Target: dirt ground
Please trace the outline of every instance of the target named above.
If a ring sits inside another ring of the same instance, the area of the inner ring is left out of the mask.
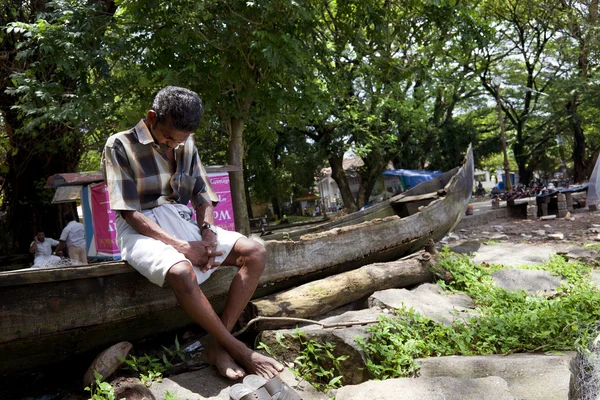
[[[479,239],[483,241],[492,240],[500,242],[505,241],[516,243],[528,243],[538,245],[547,245],[556,247],[573,246],[600,250],[600,212],[596,211],[592,212],[584,209],[572,211],[570,217],[545,220],[539,219],[530,220],[509,218],[493,220],[483,225],[456,230],[454,233],[461,239]],[[565,236],[563,240],[552,239],[547,235],[561,233]],[[499,238],[499,235],[506,235],[508,238]]]

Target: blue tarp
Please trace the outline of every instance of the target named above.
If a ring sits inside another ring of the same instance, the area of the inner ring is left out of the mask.
[[[443,173],[439,171],[417,170],[395,169],[397,170],[386,170],[383,172],[383,176],[396,176],[400,177],[401,183],[404,191],[409,189],[409,187],[413,188],[420,183],[426,181],[430,180],[442,174]]]

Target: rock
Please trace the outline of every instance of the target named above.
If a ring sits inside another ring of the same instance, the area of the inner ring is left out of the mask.
[[[540,217],[541,220],[548,220],[555,219],[556,217],[556,215],[548,215]]]
[[[473,240],[467,240],[459,244],[453,246],[449,246],[450,250],[455,253],[460,254],[469,254],[474,253],[480,248],[481,244],[479,240],[475,239]]]
[[[505,234],[501,234],[497,235],[494,235],[490,236],[490,239],[493,240],[507,240],[510,238]]]
[[[94,370],[101,374],[104,380],[111,376],[124,362],[119,361],[118,357],[126,358],[133,345],[128,342],[120,342],[103,351],[96,358],[91,364],[84,376],[83,383],[84,388],[88,386],[95,381],[94,374]]]
[[[115,399],[140,400],[156,400],[156,398],[150,390],[149,388],[142,384],[140,380],[136,378],[118,378],[111,382],[111,386],[115,389]]]
[[[545,228],[551,229],[553,227],[551,226],[552,225],[547,224],[543,225],[544,227]]]
[[[460,238],[459,236],[452,232],[448,234],[448,235],[441,239],[441,242],[444,243],[449,243],[458,241]]]
[[[512,291],[524,290],[527,294],[534,295],[540,294],[550,296],[556,293],[556,289],[561,285],[561,278],[553,275],[546,271],[536,270],[515,269],[499,270],[493,273],[492,277],[496,285],[507,290]]]
[[[490,232],[484,231],[482,231],[481,234],[484,235],[490,235]]]
[[[555,240],[564,240],[564,234],[562,233],[555,233],[551,234],[549,234],[546,236],[550,239]]]
[[[495,231],[502,232],[504,229],[505,228],[501,225],[492,225],[491,228],[497,230]]]
[[[589,204],[588,207],[589,211],[598,211],[598,205],[596,204]]]
[[[590,274],[590,278],[594,284],[597,289],[600,290],[600,273],[595,272],[591,272]]]
[[[555,253],[553,248],[546,246],[535,246],[528,244],[518,244],[504,243],[501,245],[492,245],[482,246],[476,253],[473,261],[477,263],[500,264],[507,266],[514,266],[536,264],[541,264],[548,261],[551,255]]]
[[[229,391],[233,382],[220,375],[216,368],[210,366],[198,370],[170,376],[161,382],[154,382],[150,389],[156,399],[162,400],[166,399],[166,391],[175,394],[176,399],[185,400],[230,400]],[[300,382],[290,370],[286,368],[278,376],[297,392],[303,400],[328,400],[328,396],[319,392],[306,381]]]
[[[524,233],[523,232],[520,236],[526,239],[530,239],[534,236],[531,235],[528,235]]]
[[[599,234],[593,239],[596,241],[600,241],[600,234]]]
[[[596,227],[591,227],[593,228],[589,228],[588,230],[590,233],[594,233],[596,234],[600,233],[600,228]]]
[[[532,233],[537,235],[540,236],[544,236],[546,235],[546,231],[544,230],[534,230],[536,231],[532,231]]]
[[[471,379],[492,376],[497,376],[505,380],[511,393],[517,399],[540,400],[556,400],[568,398],[569,382],[571,377],[570,364],[576,356],[576,352],[566,352],[559,355],[528,354],[466,356],[434,357],[416,360],[421,366],[419,376],[424,378],[446,376],[461,379]]]
[[[382,381],[369,381],[356,386],[344,386],[337,391],[336,398],[342,400],[363,400],[367,399],[378,400],[396,400],[400,399],[421,400],[445,400],[450,399],[473,400],[516,400],[509,391],[507,382],[498,377],[490,377],[474,379],[459,379],[448,377],[438,377],[434,378],[399,378]]]
[[[594,250],[590,250],[574,247],[570,248],[565,257],[569,259],[579,260],[583,262],[588,264],[593,263],[598,261],[599,257],[598,252]]]
[[[567,219],[571,220],[572,217],[570,212],[567,212],[564,218]],[[574,218],[573,219],[574,221]]]
[[[465,294],[459,293],[454,294],[446,293],[438,285],[434,284],[425,283],[412,290],[402,289],[392,289],[375,292],[368,300],[369,307],[377,307],[394,311],[403,307],[408,309],[412,308],[417,312],[437,322],[449,325],[454,321],[464,316],[465,318],[473,314],[474,303],[472,299]]]

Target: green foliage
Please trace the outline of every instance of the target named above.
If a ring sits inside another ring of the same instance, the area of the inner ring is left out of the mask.
[[[143,385],[150,386],[154,382],[162,382],[163,373],[172,367],[174,359],[178,357],[181,361],[185,361],[185,354],[180,347],[177,336],[175,339],[175,350],[172,350],[162,345],[164,352],[160,357],[152,357],[146,354],[140,358],[130,354],[127,359],[120,357],[118,359],[126,364],[125,368],[138,374]]]
[[[165,396],[165,400],[179,400],[176,394],[177,393],[171,393],[170,391],[166,391]]]
[[[115,396],[114,389],[109,383],[101,381],[103,380],[103,376],[96,371],[94,371],[94,376],[95,382],[93,382],[91,386],[85,387],[87,388],[83,389],[91,394],[90,400],[116,400]]]
[[[298,329],[290,336],[299,342],[299,356],[294,359],[294,369],[290,369],[295,375],[305,380],[319,390],[325,393],[333,389],[343,386],[343,377],[340,373],[340,364],[349,357],[345,355],[339,356],[335,356],[335,346],[328,342],[321,343],[311,339],[306,340],[306,333]],[[276,340],[279,346],[284,349],[290,349],[284,340],[284,336],[281,332],[277,332],[276,336]],[[263,342],[260,342],[256,349],[263,350],[274,358],[275,354],[271,348]]]
[[[345,355],[339,356],[334,355],[335,346],[328,342],[320,343],[314,340],[306,340],[305,333],[298,329],[291,336],[300,342],[300,354],[294,361],[296,368],[292,371],[299,377],[306,380],[319,390],[325,393],[332,389],[338,388],[343,385],[342,377],[339,373],[340,363],[349,357]]]
[[[501,266],[475,265],[469,258],[445,252],[439,266],[451,272],[455,279],[451,284],[437,283],[448,290],[467,293],[475,302],[478,315],[456,320],[452,326],[442,325],[420,315],[413,310],[399,309],[397,318],[382,318],[378,325],[369,328],[371,335],[368,341],[358,340],[368,360],[367,367],[379,379],[414,375],[419,368],[414,359],[422,357],[454,355],[499,354],[532,351],[558,351],[573,350],[586,345],[594,331],[594,327],[600,316],[600,295],[589,279],[590,267],[579,262],[568,262],[559,257],[554,257],[547,264],[528,268],[543,269],[563,277],[563,282],[554,297],[527,295],[524,291],[512,292],[496,287],[490,274]]]

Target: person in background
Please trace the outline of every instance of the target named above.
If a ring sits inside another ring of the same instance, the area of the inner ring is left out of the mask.
[[[45,233],[40,230],[37,233],[33,241],[30,245],[29,251],[34,254],[34,263],[33,267],[46,267],[51,266],[54,264],[58,264],[61,260],[62,251],[57,250],[57,255],[53,255],[52,248],[59,245],[59,241],[54,239],[45,237]]]
[[[72,214],[68,213],[64,217],[67,222],[68,222],[62,232],[59,240],[60,242],[56,250],[62,250],[66,244],[70,258],[74,264],[87,264],[87,258],[85,241],[84,226],[81,222],[75,221]]]

